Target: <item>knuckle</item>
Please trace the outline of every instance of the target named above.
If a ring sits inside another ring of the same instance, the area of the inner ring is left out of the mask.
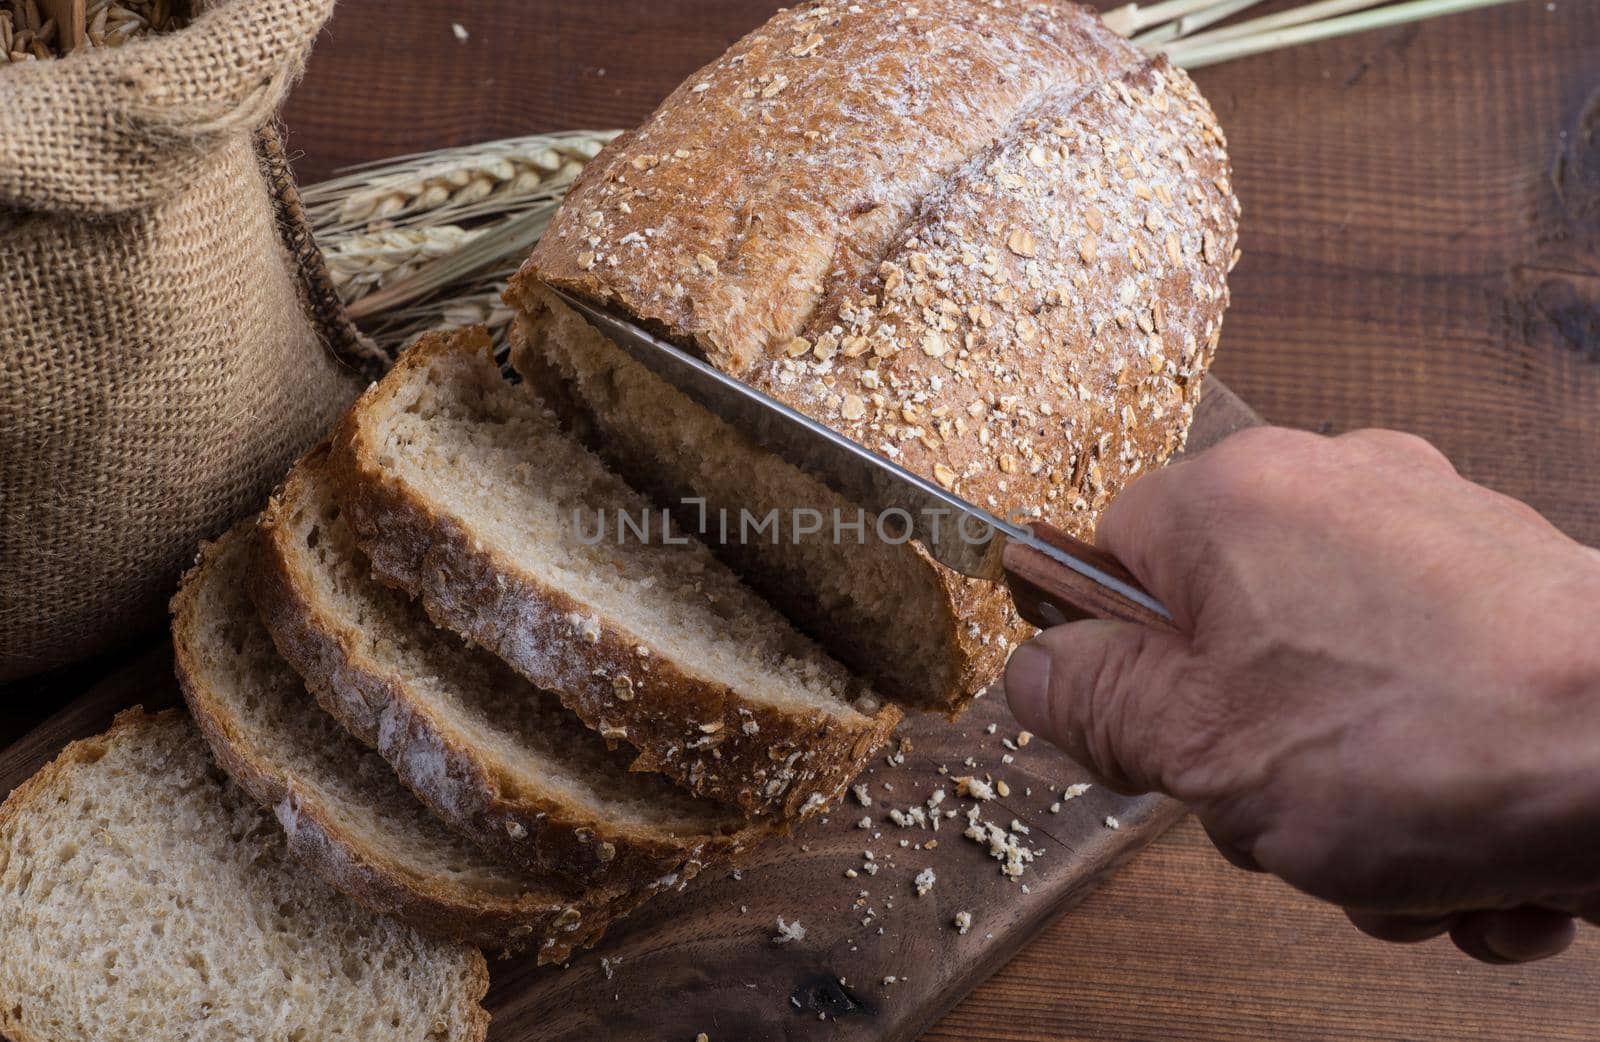
[[[1442,451],[1425,438],[1410,432],[1379,428],[1365,428],[1342,435],[1337,439],[1343,446],[1355,445],[1382,459],[1404,459],[1454,468]]]
[[[1326,439],[1301,431],[1266,427],[1247,430],[1234,435],[1201,458],[1205,480],[1195,483],[1198,494],[1190,498],[1192,507],[1227,514],[1242,509],[1250,509],[1296,495],[1295,489],[1302,483],[1323,451]]]
[[[1257,463],[1271,462],[1288,455],[1298,455],[1326,440],[1317,435],[1290,428],[1274,426],[1260,426],[1239,431],[1217,446],[1217,451],[1239,456]]]

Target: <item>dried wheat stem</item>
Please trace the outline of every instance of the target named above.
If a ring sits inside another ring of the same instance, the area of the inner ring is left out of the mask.
[[[452,225],[387,229],[336,240],[325,246],[324,255],[330,277],[343,300],[348,304],[388,283],[408,277],[429,261],[451,254],[482,233],[480,229],[471,230]]]
[[[1130,3],[1103,13],[1102,20],[1109,28],[1123,36],[1131,36],[1145,28],[1163,23],[1215,5],[1219,0],[1167,0],[1144,8],[1137,3]]]
[[[1133,43],[1148,51],[1155,51],[1158,45],[1181,38],[1185,38],[1208,26],[1225,19],[1262,1],[1260,0],[1221,0],[1202,10],[1191,13],[1132,38]]]
[[[587,162],[618,132],[577,131],[569,133],[533,136],[420,154],[352,170],[344,176],[309,187],[302,195],[313,225],[323,234],[423,222],[459,224],[486,215],[502,216],[519,208],[535,206],[561,194]]]
[[[1371,8],[1390,2],[1390,0],[1323,0],[1313,3],[1303,4],[1275,14],[1256,18],[1233,25],[1185,36],[1182,43],[1197,46],[1203,42],[1208,44],[1252,35],[1274,29],[1286,28]]]
[[[1272,50],[1281,49],[1349,34],[1394,26],[1469,10],[1513,2],[1515,0],[1414,0],[1408,2],[1315,22],[1209,43],[1180,41],[1163,45],[1162,49],[1175,64],[1188,68],[1197,68]]]
[[[510,257],[519,257],[529,251],[548,225],[559,203],[553,200],[485,230],[454,251],[356,301],[347,308],[351,318],[359,320],[399,306],[423,299]]]

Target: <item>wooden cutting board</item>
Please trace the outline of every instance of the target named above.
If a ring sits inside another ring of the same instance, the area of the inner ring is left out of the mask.
[[[738,872],[709,871],[680,892],[660,898],[614,928],[596,950],[577,955],[567,967],[536,967],[528,958],[493,963],[490,1038],[499,1042],[572,1042],[601,1039],[730,1042],[825,1040],[912,1040],[1044,927],[1181,816],[1182,807],[1161,797],[1121,797],[1096,787],[1069,799],[1064,790],[1086,780],[1082,770],[1044,741],[1018,742],[1019,730],[997,689],[985,694],[957,723],[922,715],[903,725],[901,750],[886,750],[859,779],[871,805],[850,796],[828,816],[758,849]],[[0,754],[0,790],[7,793],[71,741],[103,731],[118,710],[140,702],[151,708],[178,702],[169,649],[162,646],[107,679]],[[1218,381],[1211,380],[1193,426],[1192,452],[1260,419]],[[1035,852],[1019,877],[1007,877],[985,843],[963,836],[972,808]],[[957,796],[957,777],[1005,783],[989,801]],[[893,821],[916,807],[939,826]],[[931,815],[927,804],[938,790],[946,794]],[[932,880],[919,897],[917,880],[927,870]],[[972,919],[965,934],[955,924],[963,911]],[[780,941],[780,918],[794,936]]]

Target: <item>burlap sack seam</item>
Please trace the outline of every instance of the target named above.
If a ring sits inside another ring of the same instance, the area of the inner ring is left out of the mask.
[[[256,152],[274,202],[280,236],[291,259],[301,302],[326,346],[339,361],[370,381],[378,378],[388,366],[388,356],[352,323],[333,284],[298,191],[276,126],[269,123],[255,133]]]

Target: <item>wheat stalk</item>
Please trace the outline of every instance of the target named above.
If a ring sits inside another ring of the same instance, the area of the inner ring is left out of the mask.
[[[330,277],[353,318],[366,326],[380,345],[395,351],[417,334],[443,322],[465,325],[464,316],[473,315],[502,334],[510,318],[495,296],[511,272],[503,270],[507,258],[521,259],[541,234],[579,171],[619,131],[575,131],[515,138],[412,155],[356,167],[338,177],[303,189],[302,199],[328,263]]]
[[[1191,12],[1147,32],[1132,37],[1131,41],[1147,51],[1154,51],[1162,44],[1190,36],[1202,29],[1261,2],[1261,0],[1212,0],[1211,4],[1203,9]]]
[[[1173,63],[1188,68],[1198,68],[1261,53],[1381,28],[1386,28],[1475,9],[1510,3],[1519,0],[1413,0],[1384,6],[1364,5],[1376,9],[1277,28],[1266,26],[1220,39],[1198,36],[1193,39],[1163,43],[1160,48]]]
[[[452,254],[481,234],[480,230],[446,224],[442,225],[384,229],[334,240],[323,251],[331,280],[343,301],[348,304],[381,288],[384,284],[413,274],[427,262]]]
[[[325,235],[425,223],[462,223],[486,216],[501,216],[559,198],[581,169],[618,131],[576,131],[499,140],[464,148],[438,150],[355,167],[345,175],[304,189],[303,200],[314,226]]]

